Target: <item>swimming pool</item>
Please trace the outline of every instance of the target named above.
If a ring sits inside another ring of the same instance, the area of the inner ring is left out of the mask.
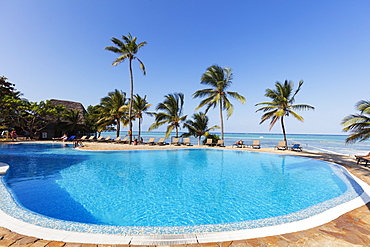
[[[189,150],[151,150],[108,152],[83,152],[63,147],[59,144],[55,145],[19,144],[21,145],[2,145],[0,151],[1,161],[10,164],[10,170],[2,182],[8,187],[17,202],[37,214],[31,212],[25,213],[23,209],[13,210],[10,214],[37,225],[56,227],[63,230],[72,229],[82,232],[88,231],[121,234],[181,234],[229,231],[271,226],[302,220],[354,199],[363,193],[362,189],[341,167],[320,161],[298,157],[252,152],[225,150],[193,149]],[[12,206],[6,202],[2,202],[2,210],[9,211]],[[41,215],[57,219],[46,218]]]

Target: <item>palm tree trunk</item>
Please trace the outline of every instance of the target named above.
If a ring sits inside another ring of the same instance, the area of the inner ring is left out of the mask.
[[[120,119],[116,119],[117,123],[116,137],[119,137],[120,129]]]
[[[285,128],[284,121],[284,117],[281,117],[281,124],[284,138],[285,144],[285,148],[287,148],[287,142]]]
[[[201,138],[201,136],[198,136],[198,146],[200,146]]]
[[[176,125],[176,138],[178,138],[178,127]]]
[[[220,101],[220,115],[221,129],[221,139],[224,140],[224,132],[223,119],[222,108],[222,104]]]
[[[130,94],[129,111],[129,129],[130,133],[129,138],[129,145],[133,144],[132,143],[132,121],[131,117],[132,115],[132,111],[133,93],[133,80],[132,63],[132,59],[129,59],[129,63],[130,77]]]
[[[142,142],[141,141],[141,118],[139,118],[138,125],[138,143]]]

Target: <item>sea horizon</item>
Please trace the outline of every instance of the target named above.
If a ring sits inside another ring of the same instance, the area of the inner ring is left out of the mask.
[[[342,134],[287,134],[288,145],[295,143],[302,143],[303,149],[309,151],[309,150],[350,156],[367,154],[370,150],[370,140],[351,144],[346,144],[345,141],[348,135]],[[283,134],[275,133],[268,133],[264,132],[260,133],[242,133],[224,132],[225,140],[225,145],[230,146],[236,142],[236,141],[243,140],[246,145],[250,145],[253,140],[260,140],[261,147],[266,148],[274,148],[278,142],[283,140]],[[155,138],[156,142],[159,138],[164,137],[166,131],[154,131],[150,132],[146,131],[141,131],[141,137],[145,142],[150,138]],[[117,136],[115,131],[110,131],[108,132],[102,132],[101,135],[105,137],[109,136],[113,137]],[[171,142],[171,139],[176,136],[174,131],[166,140],[166,142]],[[196,137],[190,137],[193,145],[197,145],[198,141]],[[127,130],[120,131],[120,136],[127,136]],[[220,136],[221,132],[210,132],[210,134],[215,134]],[[133,130],[133,136],[137,136],[138,132]],[[179,136],[185,132],[179,132]],[[206,137],[202,137],[203,140]]]

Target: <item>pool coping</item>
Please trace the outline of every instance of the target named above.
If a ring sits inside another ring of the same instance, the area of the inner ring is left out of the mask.
[[[170,245],[198,243],[219,242],[252,238],[257,238],[306,230],[324,224],[333,220],[341,215],[364,205],[370,201],[370,186],[352,174],[343,166],[339,165],[343,168],[345,172],[361,186],[364,191],[359,197],[329,209],[323,212],[305,219],[288,223],[284,223],[279,225],[233,231],[185,234],[148,235],[103,234],[97,234],[76,232],[70,231],[60,230],[37,226],[12,217],[0,209],[0,225],[18,233],[43,239],[58,241],[79,243],[96,244],[120,244],[143,245]]]

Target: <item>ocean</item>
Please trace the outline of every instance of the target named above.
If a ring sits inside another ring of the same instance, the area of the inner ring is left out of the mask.
[[[320,152],[346,155],[350,156],[367,154],[370,150],[370,141],[360,142],[353,144],[345,144],[346,135],[336,135],[314,134],[287,134],[288,144],[297,143],[301,143],[304,150],[320,151]],[[283,141],[283,134],[261,133],[225,133],[225,145],[230,146],[239,140],[243,140],[246,145],[250,145],[253,140],[260,140],[261,146],[263,148],[272,148],[276,146],[279,141]],[[162,137],[166,134],[163,132],[142,132],[141,137],[146,141],[153,136],[157,142]],[[106,137],[108,136],[115,137],[117,133],[113,132],[103,132],[102,135]],[[197,145],[197,138],[191,137],[192,144]],[[166,142],[171,142],[171,140],[174,136],[174,131],[172,135],[166,139]],[[127,131],[121,131],[121,136],[127,136]],[[138,135],[135,130],[132,135]],[[220,135],[220,133],[211,133],[214,134]]]

